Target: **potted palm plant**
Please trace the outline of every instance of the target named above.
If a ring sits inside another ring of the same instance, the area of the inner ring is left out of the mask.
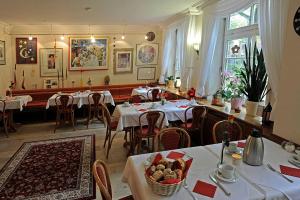
[[[262,50],[259,51],[257,48],[256,43],[255,43],[253,51],[253,58],[250,51],[251,47],[249,48],[249,52],[247,47],[245,44],[245,49],[246,59],[243,63],[244,65],[244,69],[241,73],[241,80],[244,86],[242,89],[242,93],[247,97],[246,109],[247,115],[255,116],[256,114],[258,105],[269,91],[267,88],[267,83],[268,77],[265,66],[264,58]]]

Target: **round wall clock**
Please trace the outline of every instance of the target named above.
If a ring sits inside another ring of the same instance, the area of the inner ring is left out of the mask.
[[[300,37],[300,7],[299,7],[296,12],[294,19],[294,24],[293,22],[295,31]]]
[[[150,41],[154,41],[155,37],[155,33],[153,32],[149,32],[145,35],[147,36],[147,40]]]

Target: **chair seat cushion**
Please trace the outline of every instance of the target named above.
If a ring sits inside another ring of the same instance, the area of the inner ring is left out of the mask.
[[[116,130],[118,125],[118,119],[116,118],[112,118],[111,124],[111,128],[112,130]]]
[[[187,129],[191,129],[192,128],[192,124],[193,123],[189,122],[187,124]],[[183,128],[186,128],[185,123],[181,124],[182,129]]]
[[[138,135],[141,137],[154,136],[159,133],[160,129],[159,131],[159,128],[155,128],[154,131],[154,133],[148,134],[148,127],[143,127],[142,129],[142,133],[140,133],[140,129],[138,129]]]

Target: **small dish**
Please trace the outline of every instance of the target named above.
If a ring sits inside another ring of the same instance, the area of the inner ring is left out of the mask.
[[[290,157],[290,161],[291,160],[296,163],[299,164],[300,164],[300,161],[299,156],[295,155],[293,155]]]
[[[233,176],[231,179],[228,179],[222,176],[218,169],[215,169],[211,174],[220,180],[226,182],[230,183],[234,183],[238,180],[239,176],[237,174],[235,170],[234,174],[234,178]]]

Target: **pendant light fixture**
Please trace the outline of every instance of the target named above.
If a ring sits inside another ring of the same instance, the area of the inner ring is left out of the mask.
[[[90,24],[89,26],[89,34],[92,36],[90,38],[92,43],[95,43],[96,41],[93,34],[90,33]]]

